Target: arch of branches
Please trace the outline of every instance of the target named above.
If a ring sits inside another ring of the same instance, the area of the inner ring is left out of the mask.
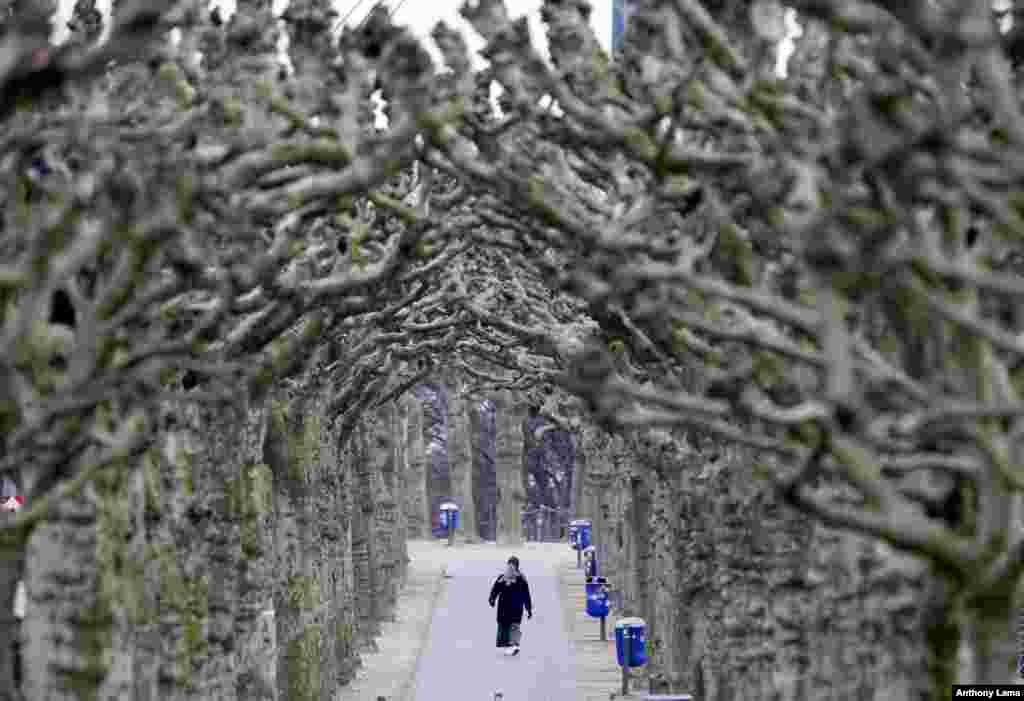
[[[5,120],[0,155],[4,216],[0,244],[0,471],[19,470],[35,505],[2,531],[13,548],[46,510],[47,495],[71,492],[97,470],[146,448],[161,400],[225,401],[241,384],[255,397],[314,362],[327,370],[336,389],[330,411],[351,426],[366,408],[409,390],[444,364],[487,388],[528,392],[546,428],[572,429],[583,418],[666,443],[744,444],[784,496],[815,518],[870,534],[931,560],[953,586],[974,639],[1002,635],[1024,563],[1020,314],[1024,122],[1021,118],[1018,29],[999,29],[1018,9],[995,11],[989,2],[791,0],[804,28],[784,80],[774,74],[779,6],[771,1],[641,0],[622,54],[610,61],[592,34],[586,0],[544,0],[550,62],[536,52],[524,20],[511,20],[501,0],[470,1],[461,12],[486,42],[487,71],[473,72],[464,37],[442,23],[431,36],[444,57],[444,70],[382,9],[336,38],[327,0],[292,0],[284,14],[292,69],[277,65],[278,26],[266,1],[242,0],[228,21],[198,0],[119,2],[105,38],[94,3],[78,1],[68,44],[53,48],[41,3],[7,2],[0,98]],[[374,126],[373,94],[383,95],[388,127]],[[503,87],[498,113],[489,104],[492,82]]]

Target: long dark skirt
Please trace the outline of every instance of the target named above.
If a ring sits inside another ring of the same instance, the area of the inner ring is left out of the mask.
[[[499,623],[498,625],[496,647],[508,647],[514,645],[519,645],[521,638],[521,631],[520,624],[516,623],[505,624]]]

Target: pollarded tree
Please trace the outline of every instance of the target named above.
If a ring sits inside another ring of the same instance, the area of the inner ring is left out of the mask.
[[[780,8],[757,2],[747,22],[734,3],[640,1],[620,60],[610,63],[589,28],[590,4],[582,0],[548,0],[542,7],[553,61],[549,65],[533,50],[525,21],[511,21],[499,0],[464,5],[463,14],[484,38],[493,78],[504,88],[504,116],[498,125],[464,121],[432,129],[425,161],[462,178],[490,208],[491,237],[523,250],[563,257],[557,285],[580,296],[606,328],[615,319],[633,358],[658,372],[622,373],[609,349],[594,344],[578,356],[566,383],[614,427],[685,427],[758,450],[765,474],[793,504],[832,525],[870,534],[931,561],[950,587],[945,630],[934,638],[934,688],[945,691],[953,680],[1002,682],[1010,678],[1014,654],[1011,615],[1024,563],[1021,518],[1021,347],[1015,306],[1024,289],[1014,269],[1024,228],[1017,189],[1023,137],[1019,92],[990,3],[793,2],[807,26],[808,51],[785,80],[764,69]],[[531,342],[552,323],[537,317],[504,328]],[[450,30],[439,26],[434,35],[451,54],[458,50]],[[972,651],[970,666],[957,671],[957,639]],[[468,73],[455,79],[467,102],[474,87]]]
[[[155,440],[160,409],[169,400],[228,401],[242,388],[257,398],[330,341],[363,354],[339,370],[339,409],[351,415],[415,375],[417,359],[444,333],[401,322],[418,303],[429,303],[432,277],[455,252],[440,230],[377,224],[367,209],[366,195],[396,204],[401,212],[426,212],[434,189],[428,179],[399,172],[413,161],[418,119],[444,121],[458,107],[434,97],[431,60],[406,32],[391,25],[384,10],[334,42],[323,39],[331,30],[326,3],[297,4],[291,16],[296,73],[288,76],[277,66],[274,23],[268,3],[242,2],[230,20],[209,13],[203,2],[117,4],[108,39],[98,39],[94,7],[83,1],[76,6],[72,40],[60,48],[48,44],[48,23],[18,12],[5,24],[4,51],[12,57],[0,73],[0,102],[5,122],[1,165],[4,217],[0,231],[0,473],[14,474],[28,497],[25,510],[1,523],[4,566],[0,572],[0,609],[10,612],[27,537],[56,501],[72,494],[106,469],[124,469]],[[386,131],[373,128],[370,95],[378,82],[388,86],[392,124]],[[361,330],[382,322],[394,327],[360,347]],[[335,88],[328,105],[311,86],[323,79]],[[0,674],[11,679],[9,646],[1,646]],[[157,41],[175,26],[182,32],[178,47]],[[437,213],[459,203],[439,189]],[[13,620],[0,618],[0,636],[8,640]]]

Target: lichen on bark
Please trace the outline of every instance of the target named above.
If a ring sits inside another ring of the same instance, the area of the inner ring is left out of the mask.
[[[75,668],[63,671],[68,683],[76,692],[80,701],[99,701],[98,694],[100,685],[109,672],[113,663],[112,645],[113,637],[112,629],[114,618],[110,600],[101,595],[97,595],[93,603],[83,609],[76,620],[75,633],[75,647],[79,657]]]
[[[163,617],[172,614],[176,623],[180,628],[180,633],[175,639],[173,666],[175,683],[187,688],[193,684],[193,672],[198,665],[198,659],[206,655],[208,646],[205,635],[205,627],[208,614],[208,578],[202,573],[190,575],[184,573],[179,562],[180,555],[174,543],[158,543],[148,547],[148,557],[158,562],[158,617]]]
[[[294,639],[287,644],[286,659],[286,666],[288,678],[288,701],[320,701],[320,671],[321,626],[313,624],[308,626]]]
[[[194,468],[192,456],[185,442],[185,438],[180,434],[174,434],[168,441],[169,458],[174,468],[175,477],[181,486],[186,497],[192,497],[194,486]]]
[[[319,581],[315,576],[298,574],[289,577],[286,586],[286,594],[288,603],[297,609],[311,611],[317,608],[320,604],[321,586]]]
[[[269,467],[264,463],[257,463],[243,466],[239,477],[229,485],[228,494],[231,501],[231,509],[239,520],[241,546],[243,557],[250,559],[260,557],[263,553],[259,532],[261,518],[273,510],[273,475]]]
[[[162,498],[162,479],[159,467],[159,458],[151,448],[141,456],[141,467],[143,475],[144,501],[145,514],[150,517],[157,517],[163,511]]]
[[[116,464],[98,474],[95,484],[97,496],[96,521],[97,598],[105,601],[107,606],[115,606],[123,610],[129,625],[145,622],[149,617],[144,609],[145,593],[144,562],[130,556],[125,547],[133,535],[133,515],[128,507],[131,500],[129,495],[131,470],[124,464]]]
[[[181,576],[180,598],[177,602],[176,608],[182,628],[182,637],[177,641],[176,656],[176,666],[178,681],[187,687],[194,686],[193,672],[198,666],[201,659],[207,655],[208,645],[206,634],[206,625],[208,614],[208,580],[205,574]]]

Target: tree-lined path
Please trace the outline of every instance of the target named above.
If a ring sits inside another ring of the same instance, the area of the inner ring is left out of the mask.
[[[587,517],[620,611],[648,620],[648,689],[712,701],[946,697],[953,684],[1015,682],[1024,570],[1024,2],[861,0],[645,0],[635,3],[620,49],[605,52],[593,22],[595,0],[541,0],[539,28],[506,0],[460,0],[460,26],[400,27],[384,1],[349,22],[330,0],[236,0],[232,13],[206,0],[78,0],[57,18],[54,0],[0,0],[0,460],[0,478],[17,486],[0,520],[0,701],[320,701],[337,698],[372,651],[403,671],[403,686],[378,685],[384,699],[559,698],[571,677],[587,694],[596,677],[567,660],[609,656],[586,635],[576,575],[561,580],[574,631],[565,641],[544,548],[516,547],[536,590],[538,619],[526,624],[524,656],[505,660],[496,649],[486,587],[510,550],[493,544],[451,548],[451,579],[410,570],[408,540],[438,536],[440,504],[458,505],[462,538],[507,543]],[[399,611],[427,643],[424,654],[378,641]]]
[[[576,684],[571,645],[566,635],[560,600],[557,564],[567,550],[564,544],[531,544],[518,549],[484,546],[454,550],[448,566],[448,578],[435,610],[428,641],[419,662],[413,701],[481,700],[494,698],[495,691],[502,691],[505,701],[562,701],[575,698]],[[530,584],[535,613],[531,620],[523,619],[522,652],[516,657],[505,657],[504,651],[495,647],[495,611],[486,603],[490,588],[508,556],[513,554],[520,556],[522,570]]]

